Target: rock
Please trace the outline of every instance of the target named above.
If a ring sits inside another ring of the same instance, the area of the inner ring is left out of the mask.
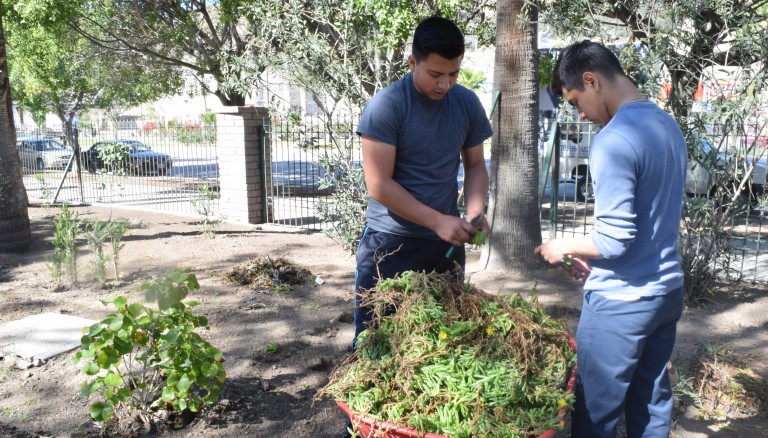
[[[22,358],[18,358],[15,363],[16,368],[23,370],[25,370],[33,367],[33,363]]]

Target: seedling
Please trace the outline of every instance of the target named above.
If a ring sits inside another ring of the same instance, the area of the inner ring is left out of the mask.
[[[55,283],[60,284],[62,277],[62,271],[66,271],[67,276],[72,284],[77,284],[77,259],[79,251],[76,245],[76,240],[81,231],[81,224],[76,213],[72,215],[66,203],[61,206],[60,214],[54,220],[55,231],[53,240],[54,250],[53,254],[47,258],[49,262],[48,268]]]
[[[216,233],[220,228],[221,220],[216,217],[214,202],[217,196],[215,191],[208,184],[204,183],[198,186],[198,193],[199,199],[192,199],[191,202],[199,216],[200,233],[210,238],[214,237]]]

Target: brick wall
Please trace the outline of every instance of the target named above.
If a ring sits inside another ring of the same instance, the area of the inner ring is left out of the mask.
[[[225,221],[255,224],[267,222],[270,216],[267,208],[268,185],[271,179],[270,150],[269,138],[263,134],[265,128],[262,124],[269,123],[267,108],[253,107],[230,107],[219,111],[217,115],[217,134],[220,190],[219,211]],[[261,146],[261,140],[265,145],[263,152]]]

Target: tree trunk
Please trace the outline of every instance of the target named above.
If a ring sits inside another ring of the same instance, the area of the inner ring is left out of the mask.
[[[533,255],[534,248],[541,243],[541,232],[537,184],[538,178],[538,81],[536,57],[537,45],[536,12],[531,8],[527,24],[521,25],[517,18],[522,15],[523,0],[497,0],[497,33],[495,59],[494,88],[501,93],[501,100],[497,105],[493,116],[494,134],[492,141],[490,198],[488,210],[488,218],[492,228],[489,243],[483,249],[480,260],[481,266],[489,270],[528,274],[544,266]]]
[[[6,53],[6,43],[2,21],[2,6],[0,6],[0,252],[13,251],[21,251],[27,249],[31,243],[31,231],[27,207],[28,201],[21,170],[21,162],[16,147],[16,138]]]
[[[214,95],[218,97],[223,106],[245,106],[245,96],[236,92],[226,93],[219,89],[214,91]]]

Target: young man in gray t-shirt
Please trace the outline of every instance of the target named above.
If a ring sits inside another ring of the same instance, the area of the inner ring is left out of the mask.
[[[490,124],[478,97],[471,91],[456,84],[464,51],[464,38],[457,26],[448,19],[432,17],[420,22],[414,33],[412,53],[407,59],[411,72],[373,97],[366,106],[357,130],[361,134],[365,180],[369,196],[366,225],[357,253],[355,312],[356,337],[371,319],[370,310],[360,304],[362,295],[375,286],[379,278],[389,278],[408,270],[431,272],[463,271],[465,257],[464,246],[478,230],[488,230],[488,225],[483,216],[488,185],[488,179],[482,143],[492,135]],[[459,216],[457,204],[458,188],[457,178],[460,163],[464,165],[464,192],[468,218],[482,217],[474,226]]]

